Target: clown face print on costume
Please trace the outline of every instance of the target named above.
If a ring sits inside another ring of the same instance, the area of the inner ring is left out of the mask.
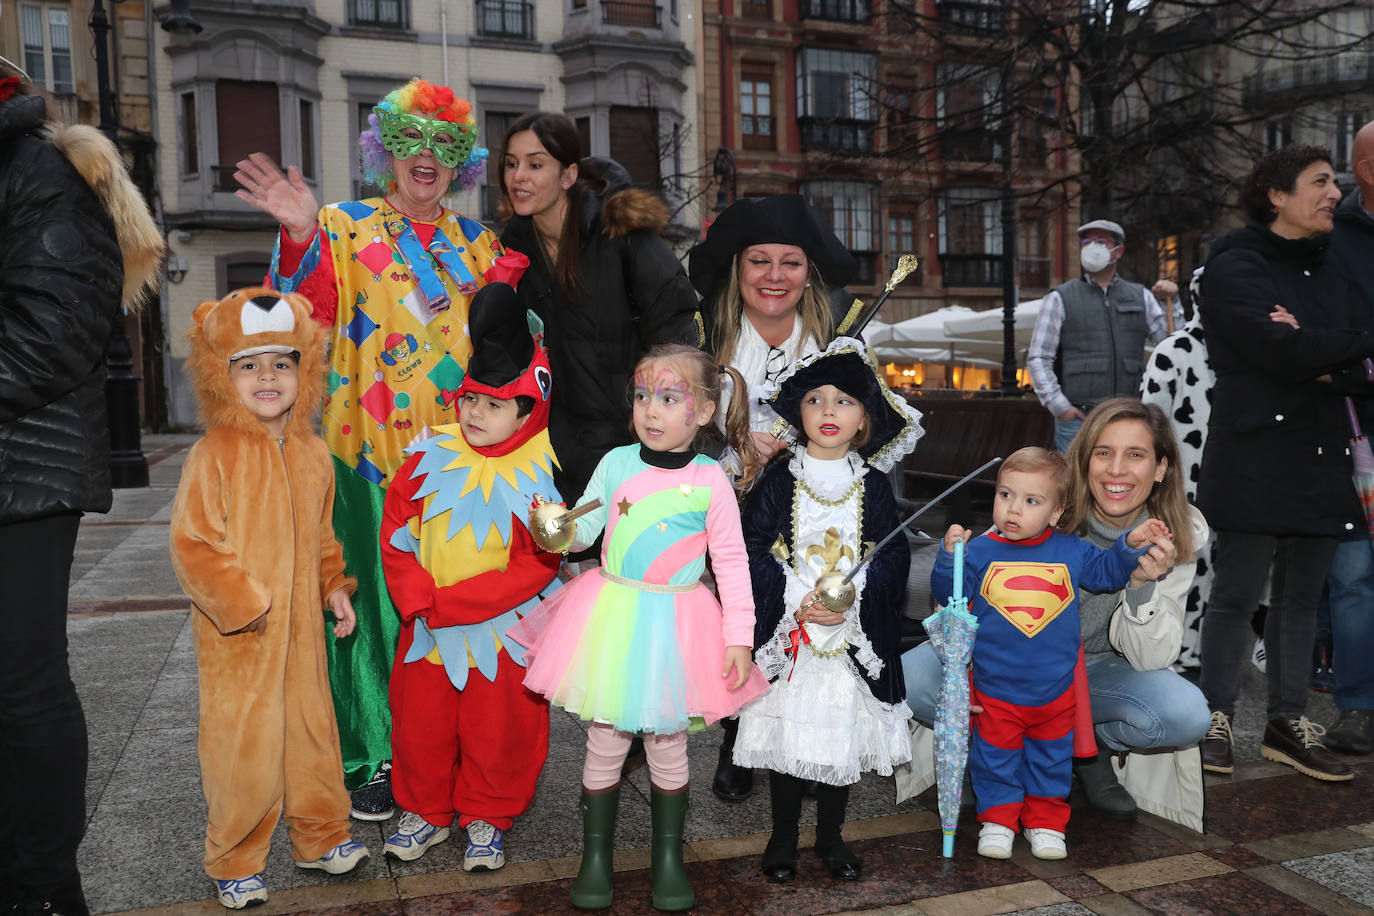
[[[808,391],[802,398],[800,410],[803,426],[807,439],[806,453],[821,460],[835,460],[844,456],[867,422],[866,410],[861,402],[832,385],[827,384]]]
[[[1163,480],[1168,467],[1167,459],[1156,457],[1151,431],[1143,421],[1135,419],[1121,419],[1106,425],[1093,446],[1088,465],[1088,476],[1095,514],[1099,520],[1119,528],[1131,525],[1140,509],[1147,501],[1155,484]]]
[[[501,399],[469,390],[463,396],[459,404],[459,415],[464,437],[468,445],[476,447],[487,447],[502,444],[523,427],[531,415],[518,416],[518,406],[515,398]]]
[[[283,436],[290,411],[297,398],[299,386],[298,363],[294,355],[265,352],[242,356],[230,363],[229,368],[231,381],[240,399],[254,417],[263,423],[273,436]]]
[[[444,165],[436,153],[433,144],[439,143],[439,136],[457,137],[460,125],[448,122],[410,116],[414,120],[435,126],[426,131],[412,125],[401,128],[399,135],[404,141],[393,146],[411,154],[404,156],[395,152],[392,144],[385,147],[392,153],[396,187],[391,196],[392,205],[406,216],[423,221],[436,221],[442,213],[441,200],[448,192],[457,171],[456,167]],[[445,135],[441,130],[445,124],[452,133]],[[446,151],[443,157],[451,158]]]
[[[1064,508],[1058,504],[1056,480],[1053,475],[1028,471],[1004,470],[999,478],[993,502],[993,523],[1002,537],[1010,541],[1033,539],[1058,522]]]
[[[712,401],[699,399],[690,385],[666,365],[651,363],[642,367],[635,375],[633,397],[633,423],[638,440],[652,450],[663,452],[683,452],[690,448],[698,430],[711,421],[716,405]]]

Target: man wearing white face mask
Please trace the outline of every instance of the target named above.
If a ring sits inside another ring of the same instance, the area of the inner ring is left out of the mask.
[[[1137,397],[1147,338],[1156,344],[1169,333],[1168,319],[1156,296],[1165,298],[1174,310],[1174,326],[1181,326],[1184,318],[1177,300],[1177,284],[1160,279],[1151,290],[1118,277],[1117,265],[1124,252],[1124,231],[1117,222],[1097,219],[1078,227],[1083,276],[1057,286],[1044,298],[1032,335],[1026,364],[1039,400],[1055,417],[1054,447],[1065,453],[1087,412],[1099,402],[1116,396]]]

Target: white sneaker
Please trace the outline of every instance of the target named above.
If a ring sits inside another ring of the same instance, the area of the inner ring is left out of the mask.
[[[1010,859],[1015,832],[1011,829],[997,823],[984,823],[981,828],[977,850],[978,854],[988,858],[1003,859]]]
[[[471,822],[466,829],[468,839],[463,862],[463,869],[468,872],[481,871],[494,871],[504,866],[503,832],[487,822],[479,819]]]
[[[223,880],[215,879],[218,902],[227,909],[237,909],[264,904],[269,898],[263,874],[259,873],[240,879]]]
[[[401,817],[397,831],[384,842],[384,853],[405,861],[411,861],[419,858],[431,847],[449,838],[450,834],[450,827],[438,827],[426,821],[418,815],[411,812],[404,812]]]
[[[370,857],[370,853],[367,847],[362,843],[350,838],[332,848],[319,859],[306,862],[299,861],[295,863],[298,868],[322,870],[329,874],[338,875],[348,873]]]
[[[1067,855],[1064,833],[1047,828],[1026,828],[1023,832],[1031,846],[1031,852],[1036,858],[1046,860],[1057,860],[1064,859]]]
[[[1266,651],[1264,641],[1262,637],[1256,639],[1251,659],[1253,665],[1260,673],[1265,673],[1267,664],[1266,659]]]

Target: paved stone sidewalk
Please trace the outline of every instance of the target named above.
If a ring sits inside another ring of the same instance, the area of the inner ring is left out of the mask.
[[[1374,910],[1374,764],[1362,757],[1355,782],[1327,786],[1257,759],[1264,690],[1259,675],[1247,668],[1237,732],[1238,773],[1231,779],[1209,777],[1207,836],[1147,816],[1131,826],[1102,820],[1076,803],[1066,862],[1038,862],[1020,847],[1008,863],[981,859],[973,851],[976,828],[964,825],[953,862],[938,859],[938,824],[932,797],[894,806],[892,781],[869,776],[853,790],[846,836],[867,861],[862,881],[836,884],[804,850],[797,881],[788,886],[766,884],[756,870],[769,825],[766,781],[748,802],[728,806],[708,793],[719,732],[691,736],[689,747],[694,786],[686,836],[699,913],[830,913],[864,910],[898,913],[1354,913]],[[73,573],[69,630],[73,671],[86,711],[91,739],[88,832],[79,857],[93,911],[108,912],[154,907],[165,913],[220,913],[201,868],[205,812],[196,757],[197,697],[188,605],[172,575],[167,550],[168,521],[180,465],[192,437],[149,436],[144,443],[153,469],[150,489],[117,492],[113,512],[83,521]],[[406,913],[568,912],[567,889],[581,846],[577,798],[585,732],[579,722],[556,709],[552,718],[550,755],[533,808],[507,835],[508,867],[492,875],[463,874],[461,833],[414,864],[374,857],[353,875],[337,878],[294,868],[283,828],[278,827],[267,875],[273,900],[257,912]],[[617,913],[649,912],[647,772],[640,771],[623,794],[617,836]],[[355,824],[357,836],[378,853],[388,824]],[[1329,697],[1314,694],[1310,714],[1319,722],[1333,716]]]

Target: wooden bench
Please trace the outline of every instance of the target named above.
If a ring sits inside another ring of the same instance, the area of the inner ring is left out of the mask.
[[[904,464],[905,496],[916,501],[932,497],[992,457],[1005,457],[1020,447],[1034,445],[1053,447],[1053,418],[1035,399],[977,396],[971,392],[929,392],[907,398],[921,412],[925,434]],[[946,500],[945,525],[929,522],[923,527],[932,533],[941,532],[953,521],[968,527],[990,518],[992,489],[996,480],[997,466],[991,467]]]

